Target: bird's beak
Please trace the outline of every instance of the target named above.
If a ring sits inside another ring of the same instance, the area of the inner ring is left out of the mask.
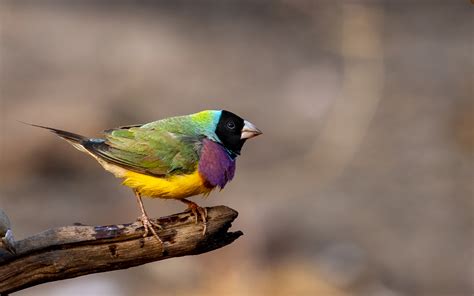
[[[256,127],[256,126],[249,122],[245,120],[244,121],[244,127],[242,128],[241,135],[241,139],[249,139],[259,135],[263,133]]]

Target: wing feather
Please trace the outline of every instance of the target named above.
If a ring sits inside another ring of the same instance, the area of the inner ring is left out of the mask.
[[[198,163],[202,137],[197,135],[192,135],[167,131],[166,126],[162,127],[156,125],[152,127],[142,127],[132,126],[109,130],[105,131],[105,141],[99,142],[91,142],[86,144],[85,148],[94,154],[108,162],[136,172],[157,176],[166,176],[172,174],[181,174],[192,173],[196,168]]]

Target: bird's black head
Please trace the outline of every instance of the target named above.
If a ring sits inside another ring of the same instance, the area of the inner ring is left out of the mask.
[[[216,128],[215,132],[224,146],[229,150],[237,155],[239,155],[242,147],[246,140],[262,133],[254,125],[238,116],[226,110],[222,110],[220,118]]]

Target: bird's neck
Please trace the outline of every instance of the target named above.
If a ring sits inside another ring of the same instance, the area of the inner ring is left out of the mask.
[[[230,158],[234,161],[235,161],[235,160],[240,154],[234,152],[228,149],[222,145],[221,145],[222,147],[226,152]]]

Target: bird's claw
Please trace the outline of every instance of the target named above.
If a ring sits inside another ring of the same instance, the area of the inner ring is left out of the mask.
[[[163,242],[158,235],[155,229],[156,228],[162,230],[163,228],[160,224],[150,221],[150,219],[145,214],[138,218],[138,219],[143,225],[145,233],[144,233],[143,237],[147,237],[149,234],[150,231],[154,237],[162,244],[163,244]]]
[[[196,217],[195,218],[195,223],[198,224],[199,218],[200,216],[201,218],[204,226],[202,234],[205,235],[207,230],[207,208],[204,208],[199,206],[195,203],[190,202],[189,204],[188,202],[188,207],[187,211],[190,211],[192,216]]]

